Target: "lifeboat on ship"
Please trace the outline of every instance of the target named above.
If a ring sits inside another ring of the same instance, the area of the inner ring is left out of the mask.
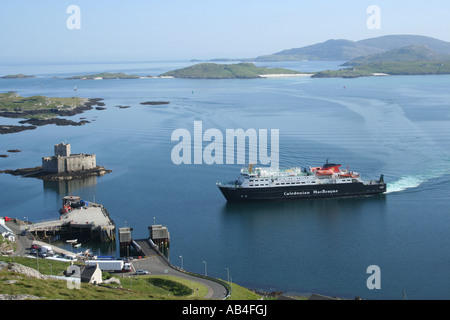
[[[339,177],[346,178],[357,178],[361,175],[359,173],[353,172],[344,172],[339,174]]]
[[[330,176],[334,174],[334,171],[330,169],[329,170],[325,170],[319,169],[321,170],[317,170],[316,173],[317,176]]]
[[[328,159],[325,164],[321,167],[319,167],[311,168],[311,171],[316,173],[315,174],[318,176],[330,176],[334,174],[334,173],[338,173],[342,171],[340,169],[341,165],[340,164],[336,164],[328,163]]]

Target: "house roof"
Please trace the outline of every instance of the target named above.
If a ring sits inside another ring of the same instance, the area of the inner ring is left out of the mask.
[[[82,280],[89,282],[91,279],[93,275],[97,268],[97,266],[83,266],[81,269],[81,281],[84,281]]]
[[[8,227],[6,225],[0,224],[0,234],[2,234],[6,232],[7,233],[9,233],[14,234],[12,230]]]
[[[80,280],[83,282],[89,282],[97,268],[97,264],[96,266],[79,266],[80,270]],[[66,276],[72,277],[75,277],[75,273]]]

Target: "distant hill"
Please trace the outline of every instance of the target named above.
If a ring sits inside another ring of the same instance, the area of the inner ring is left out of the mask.
[[[245,79],[258,78],[262,75],[275,74],[300,74],[300,72],[281,68],[273,68],[257,67],[251,63],[225,64],[205,63],[201,63],[189,67],[167,72],[159,76],[169,76],[177,78],[204,79]]]
[[[385,50],[378,48],[364,45],[348,40],[328,40],[328,41],[321,43],[300,48],[296,48],[282,51],[274,54],[262,56],[255,58],[255,61],[262,62],[285,61],[314,60],[320,60],[324,61],[329,60],[349,60],[361,56],[369,55],[383,52]]]
[[[350,60],[358,57],[372,55],[408,46],[427,46],[432,50],[439,54],[446,55],[450,54],[450,43],[430,37],[411,35],[390,35],[375,38],[367,39],[355,42],[348,40],[329,40],[325,42],[304,47],[285,50],[273,54],[256,57],[253,61],[269,62],[274,61],[289,61],[312,60]]]
[[[391,62],[434,61],[441,61],[450,60],[450,55],[439,54],[431,49],[425,45],[412,45],[372,55],[359,57],[351,60],[342,65],[347,66],[356,66],[364,64],[376,63],[383,62]]]
[[[427,46],[432,50],[440,54],[446,55],[450,55],[450,42],[440,40],[430,37],[414,35],[390,35],[374,38],[358,41],[358,43],[364,45],[378,48],[387,51],[413,45],[420,46]]]

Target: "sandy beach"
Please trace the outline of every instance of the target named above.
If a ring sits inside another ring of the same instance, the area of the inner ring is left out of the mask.
[[[264,75],[259,75],[259,77],[264,78],[273,78],[290,77],[310,77],[314,74],[268,74]]]

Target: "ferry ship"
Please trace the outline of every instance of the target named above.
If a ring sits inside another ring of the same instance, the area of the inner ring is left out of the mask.
[[[341,165],[327,162],[321,167],[300,168],[296,167],[288,169],[281,169],[266,167],[261,167],[253,168],[253,165],[243,168],[240,175],[237,180],[229,183],[218,183],[216,184],[228,202],[287,199],[305,199],[339,197],[364,196],[379,194],[386,192],[386,185],[382,174],[378,180],[363,181],[359,173],[351,171],[347,168],[346,170],[341,169]]]

